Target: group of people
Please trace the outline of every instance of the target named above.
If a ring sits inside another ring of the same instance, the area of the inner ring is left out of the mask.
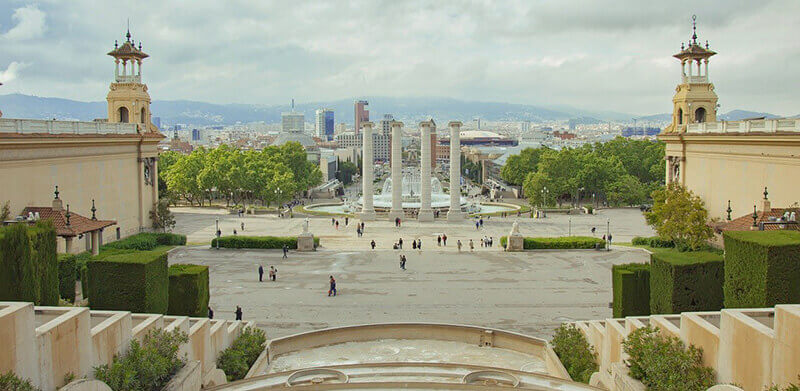
[[[243,312],[241,307],[237,305],[235,310],[234,312],[235,316],[235,320],[239,321],[243,320]],[[207,306],[208,314],[208,318],[213,320],[214,316],[214,311],[211,306]]]
[[[493,237],[489,237],[485,236],[482,238],[481,239],[481,247],[493,247]]]
[[[277,275],[277,270],[274,266],[270,265],[268,273],[268,279],[272,281],[276,281]],[[258,268],[259,282],[263,282],[264,267],[260,264]]]

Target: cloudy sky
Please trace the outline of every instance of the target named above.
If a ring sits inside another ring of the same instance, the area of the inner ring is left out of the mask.
[[[103,101],[115,67],[108,53],[116,39],[122,40],[129,17],[133,37],[150,56],[142,70],[154,100],[184,99],[220,103],[284,104],[292,98],[309,102],[368,96],[440,96],[462,99],[544,105],[564,104],[586,109],[648,114],[671,111],[671,95],[680,75],[677,60],[670,58],[691,35],[691,14],[698,14],[698,36],[720,54],[712,58],[710,75],[720,96],[721,112],[738,108],[792,115],[800,113],[800,22],[800,0],[647,1],[633,0],[584,0],[388,1],[140,0],[130,1],[48,0],[36,2],[1,0],[0,9],[0,93],[16,92],[89,101]]]

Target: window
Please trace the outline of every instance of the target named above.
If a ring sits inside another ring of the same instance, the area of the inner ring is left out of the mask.
[[[146,123],[146,111],[144,107],[142,109],[141,107],[141,111],[140,122],[142,123]]]
[[[122,123],[128,123],[129,121],[129,113],[127,108],[125,107],[120,107],[118,110],[118,121]]]
[[[678,113],[678,117],[677,122],[679,125],[682,124],[683,120],[683,113],[682,109],[679,108]]]
[[[695,122],[700,123],[706,122],[706,112],[705,108],[701,107],[695,111]]]
[[[116,230],[116,240],[120,240],[121,236],[121,231],[120,227],[117,227]]]

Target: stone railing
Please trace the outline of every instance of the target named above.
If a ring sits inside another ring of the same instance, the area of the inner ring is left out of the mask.
[[[6,133],[29,134],[51,134],[55,135],[64,134],[86,135],[93,134],[137,134],[139,131],[138,124],[134,123],[112,123],[96,121],[89,122],[81,121],[36,120],[34,119],[22,119],[0,118],[0,134]]]
[[[18,302],[0,302],[0,355],[0,373],[13,372],[20,378],[30,379],[33,384],[44,391],[52,391],[65,385],[64,381],[70,374],[77,378],[93,378],[93,367],[111,363],[114,356],[124,353],[133,339],[142,340],[149,330],[160,329],[167,331],[178,329],[188,334],[189,341],[181,347],[180,354],[186,356],[188,363],[199,362],[203,386],[225,384],[225,374],[216,367],[216,357],[236,339],[244,328],[254,326],[238,321],[214,320],[154,314],[133,314],[123,311],[92,311],[84,307],[34,307],[32,303]]]
[[[711,133],[747,133],[756,132],[765,133],[788,132],[800,132],[800,119],[758,119],[756,120],[732,121],[693,123],[686,125],[686,133],[694,134]]]
[[[623,350],[622,343],[632,331],[650,325],[660,330],[663,334],[680,338],[685,343],[703,349],[703,364],[713,369],[719,383],[738,384],[746,390],[761,390],[774,384],[785,385],[797,382],[800,370],[800,305],[779,305],[774,308],[758,309],[726,309],[716,312],[688,312],[672,315],[659,315],[573,322],[597,352],[599,370],[593,377],[593,384],[604,387],[612,391],[636,389],[618,368],[627,358]]]

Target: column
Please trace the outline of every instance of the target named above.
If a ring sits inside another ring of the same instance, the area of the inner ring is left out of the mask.
[[[359,216],[362,221],[370,221],[375,220],[375,213],[373,204],[374,184],[374,157],[373,150],[374,146],[373,139],[372,122],[365,122],[360,125],[363,126],[362,139],[363,137],[362,152],[362,191],[363,195],[362,208],[361,212]]]
[[[419,222],[427,222],[435,220],[431,205],[431,124],[428,120],[420,123],[421,131],[421,149],[420,170],[421,174],[420,185],[420,208],[418,218]]]
[[[95,255],[99,255],[99,232],[100,231],[96,230],[95,231],[91,231],[91,246],[92,254]]]
[[[450,128],[450,207],[447,216],[448,222],[455,222],[462,221],[464,218],[460,205],[460,180],[461,176],[460,171],[460,128],[463,124],[459,121],[451,121],[448,125]]]
[[[67,254],[71,254],[72,248],[72,243],[73,237],[64,237],[65,241],[65,253]]]
[[[403,217],[402,200],[402,129],[403,123],[398,121],[392,121],[391,126],[391,154],[392,202],[392,206],[389,215],[390,220]]]

